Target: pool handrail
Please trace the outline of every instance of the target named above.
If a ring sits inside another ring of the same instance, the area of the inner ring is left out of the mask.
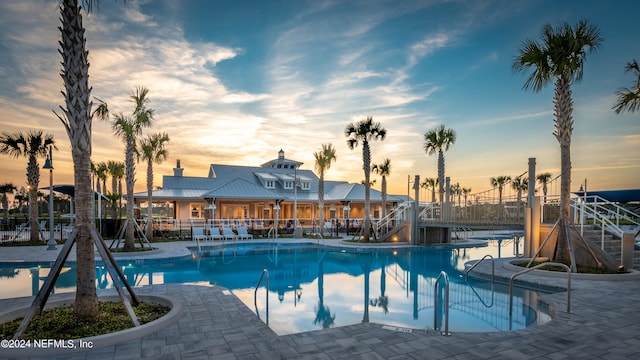
[[[451,335],[448,330],[449,320],[449,277],[445,271],[441,271],[434,283],[434,330],[437,330],[437,326],[438,294],[438,284],[441,278],[444,279],[445,285],[444,313],[445,321],[445,327],[444,332],[441,332],[442,335],[447,336]]]
[[[256,285],[254,292],[254,304],[256,312],[258,319],[260,319],[260,317],[257,305],[257,292],[260,285],[266,273],[265,283],[266,295],[266,324],[269,325],[269,320],[268,322],[269,316],[269,274],[268,269],[264,268],[262,272]]]
[[[509,327],[511,328],[512,313],[513,293],[513,282],[516,277],[545,266],[554,266],[561,267],[565,269],[567,273],[567,305],[566,312],[570,314],[571,284],[571,270],[566,264],[554,262],[545,262],[535,266],[521,271],[510,276],[509,287]]]
[[[484,256],[470,267],[469,269],[465,270],[465,281],[468,282],[468,273],[481,263],[481,262],[487,258],[491,258],[492,262],[492,276],[491,280],[492,284],[493,284],[495,277],[494,266],[495,268],[495,260],[492,255],[488,254]]]

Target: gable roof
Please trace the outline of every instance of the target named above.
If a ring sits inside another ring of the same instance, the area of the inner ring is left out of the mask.
[[[209,198],[222,199],[246,199],[273,200],[277,199],[288,200],[311,201],[317,201],[319,179],[312,170],[296,169],[295,174],[302,182],[308,183],[308,188],[286,189],[282,186],[284,181],[292,181],[294,178],[294,168],[271,168],[263,167],[210,164],[207,177],[163,176],[163,182],[162,189],[153,191],[153,199],[197,199],[201,200]],[[331,181],[325,180],[325,201],[364,201],[365,187],[361,184],[349,183],[345,181]],[[370,189],[370,201],[380,202],[382,197],[380,190]],[[400,202],[406,200],[406,196],[387,195],[387,202]],[[147,197],[147,192],[134,193],[134,198],[143,199]],[[265,188],[265,180],[274,180],[273,188]]]

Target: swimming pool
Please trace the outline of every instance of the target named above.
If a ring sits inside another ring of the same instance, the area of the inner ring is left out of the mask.
[[[500,331],[522,328],[549,320],[538,304],[538,292],[517,287],[514,296],[514,308],[510,323],[507,308],[509,303],[508,286],[475,280],[466,283],[463,270],[465,261],[480,258],[486,254],[508,256],[514,251],[505,246],[499,247],[497,239],[479,247],[433,248],[361,249],[322,247],[312,244],[239,244],[213,249],[203,256],[157,261],[140,261],[121,264],[123,272],[131,284],[138,286],[153,284],[176,283],[219,285],[229,289],[254,312],[254,288],[263,269],[269,270],[269,313],[266,313],[266,291],[263,283],[257,293],[257,313],[278,334],[288,334],[371,321],[401,329],[431,329],[434,322],[434,282],[440,271],[446,271],[450,281],[450,313],[449,328],[451,332],[474,331]],[[50,264],[28,264],[18,267],[13,264],[0,264],[0,298],[34,295],[48,273]],[[54,291],[58,293],[75,291],[75,264],[63,269]],[[103,266],[97,266],[97,287],[108,288],[113,285]]]

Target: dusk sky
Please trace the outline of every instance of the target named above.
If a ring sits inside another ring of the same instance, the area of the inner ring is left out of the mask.
[[[407,194],[407,176],[437,177],[437,156],[425,154],[423,134],[441,123],[457,132],[457,141],[445,154],[447,176],[473,193],[490,189],[489,178],[504,175],[515,177],[526,171],[528,158],[536,157],[538,172],[560,173],[560,151],[553,133],[553,83],[539,93],[522,90],[527,74],[512,73],[511,65],[524,39],[538,39],[543,24],[575,23],[582,18],[599,27],[604,40],[600,49],[586,58],[583,81],[573,86],[575,121],[572,146],[573,191],[587,178],[590,189],[624,189],[640,187],[640,113],[616,115],[612,109],[617,88],[633,86],[633,75],[624,71],[625,64],[640,57],[636,28],[640,5],[639,1],[544,1],[368,1],[292,1],[101,1],[90,15],[84,15],[93,96],[105,100],[113,111],[130,113],[134,106],[126,100],[136,86],[147,86],[156,121],[144,133],[167,132],[170,136],[168,161],[155,166],[155,186],[161,186],[162,175],[170,175],[179,158],[186,176],[207,176],[210,163],[257,166],[276,157],[281,148],[288,158],[304,162],[301,168],[314,169],[313,153],[329,142],[337,148],[337,160],[326,175],[326,179],[360,182],[363,176],[361,147],[349,151],[344,133],[345,125],[370,115],[387,130],[386,140],[371,143],[373,163],[390,158],[392,167],[388,190],[394,194]],[[53,113],[63,102],[60,73],[58,1],[50,0],[0,1],[0,130],[10,132],[40,129],[55,136],[59,150],[54,152],[54,183],[73,183],[70,143],[61,123]],[[93,161],[124,160],[124,143],[114,136],[107,122],[93,120]],[[25,187],[27,160],[0,155],[0,182]],[[146,164],[138,163],[136,191],[144,190]],[[48,187],[48,174],[42,170],[40,187]]]

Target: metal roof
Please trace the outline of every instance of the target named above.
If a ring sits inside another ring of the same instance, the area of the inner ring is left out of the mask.
[[[593,198],[589,199],[589,197],[598,196],[607,200],[611,202],[618,202],[623,203],[632,202],[636,202],[640,201],[640,189],[627,189],[623,190],[610,190],[586,191],[587,201],[593,201]],[[579,197],[585,197],[585,191],[572,192]]]
[[[310,184],[307,189],[299,187],[296,192],[292,189],[285,189],[280,181],[275,180],[289,181],[294,179],[294,169],[210,164],[208,177],[163,176],[163,182],[162,189],[153,191],[153,199],[203,199],[207,198],[226,199],[273,199],[292,200],[296,198],[301,201],[316,201],[318,197],[318,190],[319,178],[310,170],[299,169],[295,170],[296,175],[304,182]],[[325,201],[364,201],[365,185],[349,183],[344,181],[325,181]],[[370,200],[375,201],[381,201],[381,191],[370,189]],[[406,200],[399,196],[387,195],[388,202],[397,202]],[[274,180],[274,189],[268,189],[263,185],[263,180]],[[136,199],[142,199],[148,197],[146,191],[134,194]]]

